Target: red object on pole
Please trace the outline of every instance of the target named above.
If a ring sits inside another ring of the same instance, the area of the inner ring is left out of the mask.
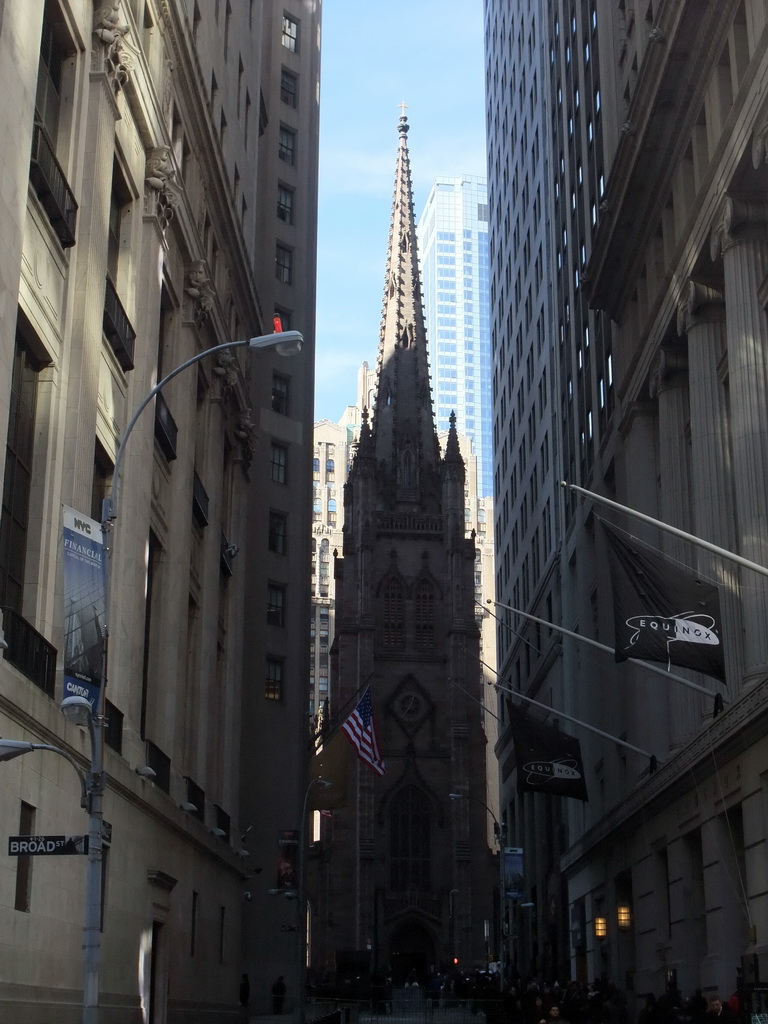
[[[283,331],[282,323],[280,315],[276,314],[273,317],[273,325],[274,333],[282,333]]]

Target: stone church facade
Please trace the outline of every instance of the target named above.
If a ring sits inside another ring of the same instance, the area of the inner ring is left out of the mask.
[[[413,212],[406,118],[399,119],[399,143],[377,371],[377,400],[371,421],[365,413],[356,455],[346,484],[343,552],[334,562],[338,617],[331,661],[331,703],[341,723],[369,686],[379,746],[387,771],[381,777],[357,759],[350,768],[346,806],[334,811],[311,855],[312,966],[319,969],[355,963],[363,970],[390,972],[396,985],[414,968],[424,982],[431,970],[484,968],[496,951],[497,869],[487,843],[486,736],[484,731],[478,613],[474,598],[475,537],[465,535],[465,470],[453,422],[441,457],[433,416]]]

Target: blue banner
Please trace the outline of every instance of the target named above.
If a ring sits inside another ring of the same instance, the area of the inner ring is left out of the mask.
[[[101,524],[65,506],[63,533],[64,605],[64,696],[83,696],[88,699],[95,713],[102,672],[102,630],[105,616],[103,547]]]
[[[515,900],[521,900],[524,894],[523,848],[513,847],[505,847],[503,853],[504,860],[503,865],[504,891],[505,898]]]

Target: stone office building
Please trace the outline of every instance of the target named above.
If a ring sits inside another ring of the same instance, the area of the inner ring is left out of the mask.
[[[759,563],[768,566],[766,349],[768,279],[766,133],[768,49],[768,8],[764,0],[736,0],[710,5],[688,2],[562,0],[539,7],[535,33],[522,7],[507,21],[505,4],[488,7],[489,76],[510,71],[517,54],[532,54],[527,89],[538,83],[547,125],[545,156],[549,172],[540,196],[550,231],[553,328],[548,367],[561,413],[557,475]],[[530,920],[517,919],[517,942],[529,965],[540,966],[552,934],[568,954],[571,974],[587,980],[604,974],[628,991],[633,1012],[646,992],[661,993],[667,984],[730,995],[742,970],[747,981],[768,976],[768,917],[765,894],[766,723],[768,719],[767,589],[764,575],[622,515],[613,521],[691,570],[719,583],[726,682],[699,676],[711,698],[565,640],[548,664],[520,670],[523,691],[552,693],[551,704],[657,756],[659,769],[649,775],[648,758],[580,732],[590,803],[557,808],[556,917],[548,920],[549,893],[539,889]],[[610,646],[613,640],[611,580],[597,506],[564,492],[557,498],[552,601],[545,618]],[[511,769],[502,801],[534,857],[546,848],[548,804],[517,806]],[[503,214],[506,192],[492,175],[491,218]],[[713,718],[714,694],[722,696],[725,711]]]
[[[0,440],[4,446],[0,554],[0,601],[7,645],[0,666],[0,736],[61,748],[83,770],[91,764],[88,732],[66,723],[60,713],[64,635],[62,505],[98,521],[130,414],[163,376],[193,356],[219,345],[272,332],[274,312],[306,337],[298,357],[236,349],[202,360],[169,383],[135,424],[123,463],[119,515],[112,533],[112,593],[105,722],[105,817],[111,826],[103,857],[101,1021],[118,1023],[140,1019],[191,1021],[238,1018],[240,975],[250,973],[252,1006],[268,1009],[268,978],[295,965],[295,942],[282,929],[284,909],[265,896],[260,907],[252,869],[275,863],[278,829],[296,824],[301,772],[287,773],[274,748],[299,765],[307,662],[284,638],[307,632],[309,461],[311,444],[319,3],[197,2],[193,0],[8,0],[0,5],[0,82],[3,92],[0,290]],[[85,858],[3,856],[0,860],[0,1008],[13,1021],[81,1020]],[[0,814],[6,833],[75,834],[86,831],[77,776],[64,758],[44,749],[0,765]],[[291,590],[291,599],[274,612],[278,596]]]

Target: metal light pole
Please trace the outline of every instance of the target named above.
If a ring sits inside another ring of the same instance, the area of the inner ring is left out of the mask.
[[[96,747],[98,732],[94,727],[93,716],[89,702],[82,696],[72,696],[64,699],[61,706],[62,712],[67,718],[80,724],[88,724],[90,733],[92,757],[91,769],[84,774],[73,757],[66,751],[53,745],[32,743],[24,741],[0,740],[0,762],[37,750],[51,751],[67,759],[75,769],[81,786],[81,806],[88,811],[89,821],[88,864],[86,902],[86,921],[84,929],[84,946],[86,966],[84,982],[84,1022],[94,1022],[98,1019],[88,1011],[89,995],[95,980],[96,988],[96,1003],[93,1010],[97,1014],[98,990],[98,959],[94,960],[96,969],[94,974],[93,948],[99,946],[100,934],[100,885],[101,877],[99,872],[99,891],[94,890],[91,866],[94,846],[98,848],[98,865],[100,870],[101,848],[101,817],[95,818],[93,794],[103,789],[103,783],[94,773],[94,765],[97,761]],[[96,932],[94,937],[92,929],[93,914],[91,904],[93,900],[97,900],[95,911]]]
[[[110,562],[109,531],[118,516],[120,473],[127,442],[140,415],[158,393],[175,377],[201,360],[224,350],[241,347],[256,348],[275,347],[281,355],[292,355],[300,352],[304,337],[297,331],[287,331],[221,344],[200,352],[175,368],[156,384],[139,404],[124,431],[115,458],[111,494],[103,500],[102,515],[104,606],[104,624],[102,628],[101,682],[95,708],[85,711],[81,704],[68,703],[78,701],[88,704],[85,698],[67,698],[62,705],[63,712],[71,718],[73,711],[79,724],[88,724],[91,741],[91,765],[86,777],[85,800],[89,818],[89,842],[86,887],[86,903],[83,946],[84,958],[83,1024],[98,1024],[101,950],[102,856],[103,798],[106,786],[106,778],[103,766],[103,731],[107,680],[110,597]]]
[[[498,940],[499,944],[499,955],[500,989],[503,993],[505,977],[504,922],[505,900],[504,855],[504,850],[506,835],[506,822],[500,824],[492,809],[480,798],[464,793],[453,792],[449,794],[450,799],[457,800],[465,799],[477,803],[485,809],[494,822],[494,835],[499,848],[499,904],[498,908],[499,918]]]
[[[323,788],[328,788],[332,784],[321,777],[311,779],[306,789],[303,802],[299,833],[297,907],[297,929],[298,961],[297,982],[298,986],[297,1003],[297,1024],[306,1024],[306,982],[308,947],[307,904],[305,893],[306,826],[308,797],[315,784]]]

